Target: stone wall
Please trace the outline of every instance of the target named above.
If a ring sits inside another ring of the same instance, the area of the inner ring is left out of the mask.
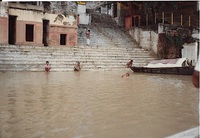
[[[1,24],[0,31],[0,43],[3,44],[8,44],[8,36],[7,38],[8,34],[8,19],[7,10],[8,2],[0,2],[0,26]]]
[[[86,5],[82,5],[78,4],[77,9],[77,14],[79,14],[79,24],[89,25],[87,24],[91,23],[90,19],[90,15],[86,13]]]
[[[152,31],[149,31],[143,30],[140,28],[134,27],[136,28],[133,28],[129,29],[129,34],[138,42],[139,46],[147,50],[152,50],[155,54],[159,54],[157,52],[158,38],[158,34]]]
[[[197,47],[195,43],[193,43],[195,38],[196,40],[199,35],[197,32],[192,32],[192,28],[186,28],[174,26],[166,25],[159,25],[158,29],[158,33],[157,33],[154,31],[149,31],[146,29],[142,29],[137,27],[129,29],[129,33],[139,44],[139,46],[143,48],[148,50],[152,50],[158,57],[163,59],[164,58],[168,59],[169,58],[178,58],[183,57],[182,54],[183,52],[184,54],[184,57],[190,57],[193,59],[197,59],[195,58],[197,57]],[[187,46],[194,47],[190,49],[194,54],[192,55],[196,55],[195,57],[192,57],[191,56],[184,53],[188,53],[183,49],[183,46],[184,44],[187,49],[189,47]]]
[[[72,28],[63,26],[59,26],[51,25],[49,29],[49,45],[54,46],[59,46],[60,44],[60,34],[65,34],[66,36],[66,46],[73,46],[77,45],[77,28]]]
[[[158,57],[162,59],[174,58],[178,58],[180,53],[179,52],[179,51],[176,46],[177,45],[171,45],[166,38],[166,35],[164,33],[160,33],[162,34],[159,34],[158,47]]]
[[[192,43],[188,44],[186,42],[183,46],[182,53],[182,57],[185,57],[191,60],[196,61],[197,61],[198,53],[199,53],[198,50],[198,43],[196,42]]]

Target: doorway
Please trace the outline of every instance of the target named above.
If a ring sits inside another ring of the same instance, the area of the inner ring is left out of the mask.
[[[44,46],[48,46],[48,34],[49,24],[49,20],[43,20],[43,41],[42,39]]]
[[[8,30],[9,30],[8,35],[9,41],[8,39],[9,44],[15,44],[16,42],[16,20],[17,16],[15,16],[9,15],[9,23]]]
[[[34,40],[34,25],[30,24],[26,24],[26,41],[29,42],[33,42]]]
[[[68,35],[64,34],[60,34],[60,45],[66,45],[66,36]]]

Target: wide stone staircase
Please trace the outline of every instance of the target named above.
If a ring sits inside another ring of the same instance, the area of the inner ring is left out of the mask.
[[[132,59],[134,66],[143,66],[147,64],[151,60],[155,59],[148,50],[146,51],[140,48],[133,48],[130,50],[129,48],[109,47],[90,47],[86,46],[66,47],[49,47],[29,46],[7,45],[0,45],[0,71],[44,71],[45,62],[48,60],[50,63],[52,68],[51,71],[73,71],[74,64],[78,61],[80,61],[83,70],[118,70],[125,69],[128,61]]]
[[[78,44],[81,45],[86,45],[86,38],[85,34],[88,28],[89,29],[90,29],[91,34],[90,38],[91,44],[91,46],[108,47],[118,47],[129,48],[138,47],[138,45],[136,41],[129,35],[128,35],[124,29],[118,27],[118,26],[114,19],[113,19],[108,15],[107,14],[93,13],[91,16],[92,21],[90,25],[79,25],[78,34]]]
[[[51,46],[46,47],[42,46],[29,46],[7,45],[0,45],[0,71],[44,71],[45,62],[49,61],[52,67],[51,71],[72,71],[76,61],[80,61],[83,70],[120,70],[126,68],[126,63],[132,59],[133,61],[133,66],[142,66],[147,65],[148,62],[156,58],[156,56],[151,52],[138,47],[138,45],[135,40],[128,35],[123,29],[118,27],[116,23],[109,15],[96,13],[92,15],[92,23],[89,25],[79,25],[78,34],[78,45],[74,47],[60,46]],[[85,34],[88,28],[91,30],[91,46],[86,46]]]

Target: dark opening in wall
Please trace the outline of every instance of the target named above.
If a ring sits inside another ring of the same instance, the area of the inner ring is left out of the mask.
[[[48,39],[49,33],[48,35],[49,30],[48,32],[49,28],[49,20],[43,20],[43,42],[44,46],[48,46]]]
[[[66,34],[60,34],[60,45],[66,45]]]
[[[8,39],[9,43],[10,44],[15,44],[16,40],[16,22],[17,16],[13,16],[9,15],[9,22],[8,31],[9,29],[8,35],[9,41]]]
[[[26,24],[26,41],[28,41],[33,42],[34,38],[34,25],[28,24]]]
[[[114,3],[113,16],[116,17],[117,17],[117,3]]]

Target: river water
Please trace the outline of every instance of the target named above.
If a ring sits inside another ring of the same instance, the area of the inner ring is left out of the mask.
[[[134,73],[128,78],[120,78],[124,71],[104,71],[85,71],[81,72],[51,72],[47,73],[43,72],[0,72],[0,138],[161,138],[172,135],[185,130],[198,126],[199,124],[198,120],[199,116],[198,112],[199,96],[198,89],[194,88],[191,80],[191,76],[165,75],[151,74],[140,74]]]

